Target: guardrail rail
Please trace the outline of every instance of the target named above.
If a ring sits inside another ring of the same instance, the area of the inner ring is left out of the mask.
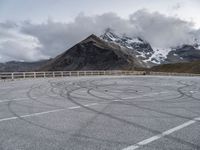
[[[200,74],[179,73],[173,73],[161,72],[137,71],[133,71],[115,70],[111,70],[109,71],[57,71],[39,72],[1,72],[0,75],[0,80],[4,80],[9,79],[13,80],[16,79],[20,79],[37,78],[49,78],[60,77],[77,76],[94,76],[113,75],[111,76],[116,75],[156,75],[173,76],[200,76]]]

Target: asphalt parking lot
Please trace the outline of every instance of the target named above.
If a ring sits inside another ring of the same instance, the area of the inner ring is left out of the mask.
[[[179,77],[157,76],[102,76],[100,77],[71,77],[61,78],[31,79],[11,81],[0,81],[0,150],[133,150],[137,149],[146,150],[200,150],[200,77]]]

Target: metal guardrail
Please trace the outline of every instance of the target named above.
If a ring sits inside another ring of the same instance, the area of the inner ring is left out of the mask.
[[[63,71],[45,72],[4,72],[0,73],[0,80],[4,80],[9,79],[13,80],[16,79],[20,79],[37,78],[49,78],[60,77],[77,76],[94,76],[113,75],[111,76],[116,75],[156,75],[173,76],[200,76],[200,74],[179,73],[173,73],[161,72],[137,71],[130,71],[116,70],[112,70],[110,71]]]
[[[113,70],[111,71],[63,71],[45,72],[6,72],[0,73],[0,78],[1,80],[10,79],[14,80],[15,79],[20,79],[37,78],[50,78],[59,77],[76,76],[94,76],[111,75],[141,75],[145,74],[145,71],[123,71]]]

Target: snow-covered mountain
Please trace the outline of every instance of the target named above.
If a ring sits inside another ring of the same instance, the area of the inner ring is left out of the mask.
[[[194,43],[196,44],[190,45],[184,45],[178,46],[174,48],[157,48],[153,47],[146,41],[139,37],[134,37],[132,38],[125,35],[119,35],[115,34],[112,30],[108,29],[104,34],[100,36],[101,38],[107,42],[109,42],[114,43],[127,48],[130,50],[130,53],[135,55],[139,58],[150,67],[150,66],[168,63],[187,62],[189,61],[200,60],[200,44]]]
[[[135,55],[137,56],[135,57],[141,58],[144,62],[150,58],[154,53],[154,51],[149,43],[138,37],[132,38],[128,37],[124,35],[121,36],[117,35],[109,30],[107,30],[104,34],[100,36],[102,39],[108,42],[111,42],[120,45],[120,46],[128,48],[130,50],[129,52]]]

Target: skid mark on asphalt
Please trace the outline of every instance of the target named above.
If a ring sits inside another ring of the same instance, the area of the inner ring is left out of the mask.
[[[135,127],[149,131],[155,134],[156,135],[161,135],[162,133],[162,132],[155,130],[152,129],[136,123],[132,122],[131,122],[128,120],[111,115],[113,114],[106,113],[99,111],[96,110],[92,108],[86,107],[79,102],[78,101],[76,98],[71,95],[74,92],[81,89],[81,88],[86,88],[85,86],[81,87],[81,84],[80,87],[72,89],[72,90],[67,91],[67,93],[63,93],[63,97],[67,98],[73,103],[93,112],[116,120],[121,122],[126,123]],[[199,150],[200,146],[198,145],[196,145],[192,143],[186,141],[179,138],[176,138],[169,135],[168,130],[168,135],[163,135],[167,138],[175,141],[182,144],[188,145],[194,148],[198,148]],[[178,117],[178,118],[182,118],[190,120],[193,120],[193,118],[185,117],[186,116],[181,116],[171,113],[163,112],[157,111],[161,113],[167,114]],[[116,98],[121,100],[120,98],[114,96],[115,99],[114,100],[110,100],[112,101],[116,100]],[[180,97],[184,96],[184,94],[186,93],[182,92],[181,96],[178,97]],[[149,110],[157,112],[156,110],[150,109]],[[145,108],[145,110],[147,109],[149,108]],[[127,100],[122,100],[124,101],[126,101]],[[91,87],[86,87],[89,88]],[[102,98],[105,99],[107,98]]]
[[[8,99],[0,100],[0,103],[3,103],[13,101],[21,101],[29,99],[30,98],[23,97],[25,98],[20,98],[12,99]]]
[[[162,94],[166,94],[170,92],[157,92],[155,93],[143,94],[143,95],[131,97],[126,97],[121,100],[125,100],[130,99],[141,98],[147,96],[152,96]]]

